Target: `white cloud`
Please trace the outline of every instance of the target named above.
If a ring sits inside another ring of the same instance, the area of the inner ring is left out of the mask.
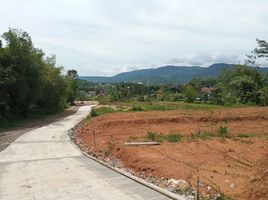
[[[1,22],[0,33],[7,31],[9,27],[20,28],[30,33],[36,46],[42,49],[49,54],[54,52],[57,56],[57,61],[67,69],[75,67],[81,75],[111,75],[123,71],[139,68],[148,68],[172,63],[190,65],[200,65],[204,66],[214,62],[242,62],[244,55],[256,47],[255,38],[267,39],[268,31],[268,0],[227,0],[223,1],[215,0],[145,0],[50,0],[43,1],[39,0],[0,0],[1,9],[0,16]]]

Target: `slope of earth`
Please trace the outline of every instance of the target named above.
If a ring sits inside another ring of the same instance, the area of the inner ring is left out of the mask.
[[[176,179],[185,180],[189,185],[194,186],[197,176],[199,176],[201,181],[201,190],[204,195],[209,195],[217,191],[217,193],[223,193],[235,199],[267,199],[268,188],[264,185],[267,183],[267,169],[262,168],[268,159],[268,108],[259,108],[254,107],[250,108],[215,109],[203,111],[199,110],[154,111],[142,112],[111,113],[106,115],[94,118],[86,122],[76,129],[75,134],[76,140],[84,150],[100,158],[109,158],[109,160],[115,160],[117,166],[126,168],[134,172],[136,175],[146,177],[154,177],[158,185],[165,187],[165,182],[160,180],[165,180]],[[176,143],[172,143],[165,141],[159,145],[155,146],[125,146],[124,143],[134,138],[145,138],[148,131],[153,131],[166,135],[172,133],[178,133],[186,138]],[[217,136],[213,137],[206,137],[208,133],[217,133],[220,126],[227,127],[230,131],[228,139],[223,140]],[[95,133],[96,143],[96,147],[94,147],[94,133]]]

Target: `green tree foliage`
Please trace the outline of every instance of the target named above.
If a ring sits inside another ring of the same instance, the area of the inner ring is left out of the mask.
[[[238,65],[240,66],[236,66],[233,70],[227,70],[223,72],[219,78],[219,84],[217,85],[217,89],[221,91],[225,103],[247,103],[258,104],[259,100],[258,92],[263,86],[263,77],[264,75],[255,68],[242,65]]]
[[[73,87],[69,81],[61,74],[62,68],[61,68],[55,66],[55,56],[46,57],[42,50],[34,47],[31,38],[27,32],[15,29],[11,29],[2,35],[5,42],[5,46],[2,45],[2,41],[0,39],[0,127],[5,122],[6,124],[10,120],[11,116],[26,116],[35,110],[42,110],[42,112],[48,113],[55,112],[62,109],[66,106],[68,92],[67,88],[71,87],[71,91]],[[73,72],[72,78],[77,77],[77,73]]]
[[[254,51],[258,56],[259,57],[268,57],[268,42],[264,40],[261,40],[257,39],[258,46]]]
[[[182,93],[185,94],[186,98],[186,101],[189,103],[191,103],[195,101],[197,97],[198,93],[196,89],[192,86],[188,84],[189,85],[185,85],[182,90]]]
[[[72,104],[73,104],[75,99],[79,96],[79,89],[77,80],[78,76],[78,74],[76,70],[72,69],[73,70],[69,70],[68,69],[67,74],[65,78],[67,87],[67,101],[71,103]]]

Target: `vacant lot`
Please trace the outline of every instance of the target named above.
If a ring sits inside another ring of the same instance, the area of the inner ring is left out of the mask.
[[[248,108],[208,109],[183,109],[171,111],[123,112],[109,113],[92,119],[87,121],[78,128],[75,133],[77,142],[85,150],[101,158],[108,158],[114,161],[117,166],[129,169],[138,175],[144,177],[154,177],[158,185],[165,187],[167,179],[184,179],[189,185],[194,187],[197,175],[201,181],[201,190],[204,195],[209,195],[215,193],[222,193],[235,199],[268,199],[268,187],[267,189],[268,173],[267,169],[268,161],[268,108],[246,107]],[[161,145],[151,146],[125,146],[124,142],[148,141],[155,140],[161,142]],[[178,190],[189,190],[189,187],[184,186]],[[96,149],[94,146],[94,131],[96,138]]]

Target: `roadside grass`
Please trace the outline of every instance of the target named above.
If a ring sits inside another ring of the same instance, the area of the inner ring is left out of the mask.
[[[179,102],[174,102],[162,101],[142,102],[138,102],[132,101],[134,102],[117,102],[116,105],[122,106],[126,106],[130,108],[130,111],[145,111],[158,110],[162,111],[169,110],[176,110],[180,109],[191,110],[206,110],[211,109],[223,108],[225,107],[216,105],[202,104],[187,103]]]
[[[90,119],[94,117],[100,116],[108,113],[119,112],[130,112],[147,111],[160,110],[158,111],[175,110],[183,109],[186,110],[207,110],[221,108],[225,108],[222,106],[203,104],[181,103],[183,102],[165,102],[167,101],[159,102],[140,102],[132,101],[130,102],[116,102],[109,104],[108,104],[103,107],[93,108],[90,113],[87,117],[86,119]]]
[[[86,120],[89,120],[95,117],[101,116],[107,114],[107,113],[111,113],[123,111],[124,110],[119,109],[115,109],[110,107],[101,107],[97,108],[92,108],[89,114],[86,118]]]
[[[4,117],[0,115],[0,133],[6,131],[11,130],[17,128],[19,128],[23,126],[31,123],[38,122],[38,121],[54,115],[57,114],[63,113],[65,111],[62,109],[49,111],[41,109],[34,109],[26,116],[12,115],[11,113],[10,115]],[[65,109],[70,108],[67,105]]]
[[[131,112],[148,111],[152,111],[156,110],[160,111],[177,110],[187,110],[191,111],[198,110],[205,110],[209,112],[209,116],[213,118],[214,114],[214,109],[225,109],[239,107],[248,107],[244,105],[234,105],[226,106],[207,104],[188,103],[182,102],[159,101],[140,102],[136,101],[127,101],[125,102],[107,102],[101,107],[93,108],[87,119],[92,119],[90,118],[95,117],[103,115],[107,113],[120,112]]]

